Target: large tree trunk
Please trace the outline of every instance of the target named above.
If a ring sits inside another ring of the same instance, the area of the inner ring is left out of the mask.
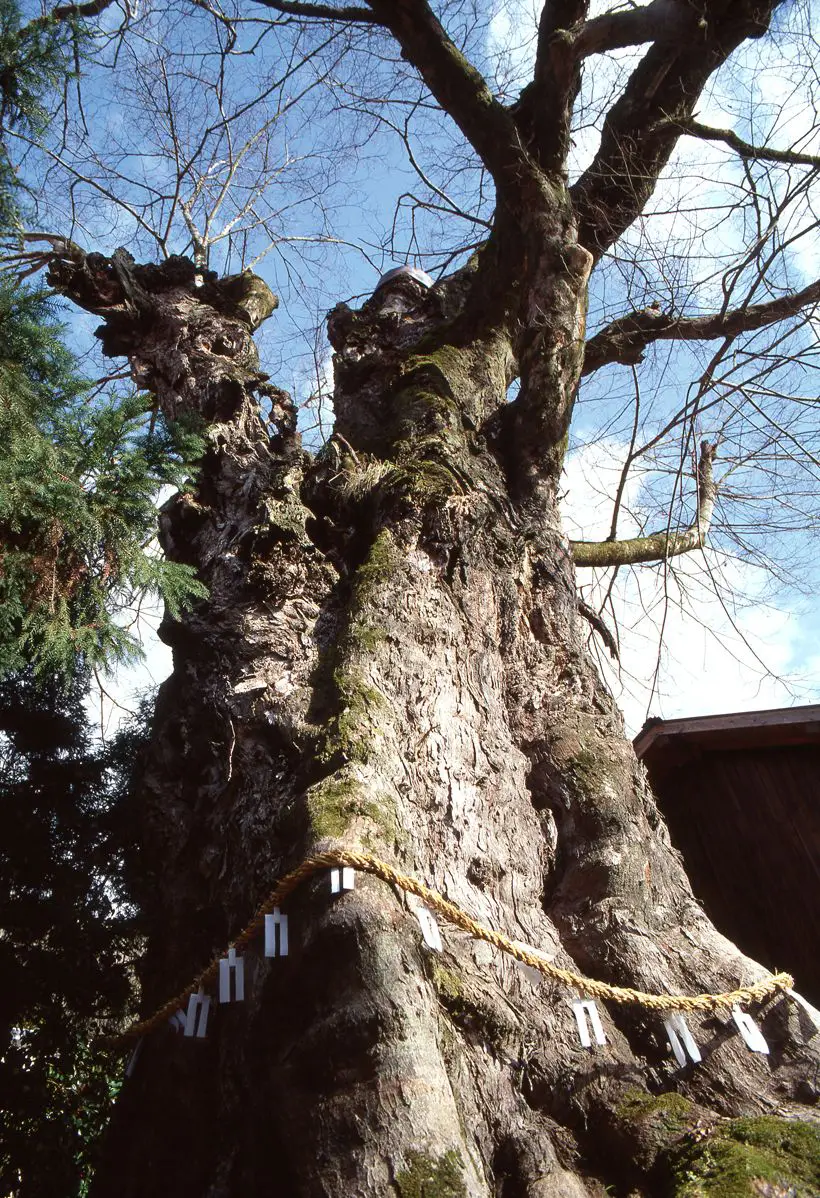
[[[208,446],[195,492],[171,499],[161,517],[165,552],[197,566],[211,596],[178,621],[166,616],[161,634],[174,650],[174,674],[161,688],[143,783],[145,903],[151,931],[142,977],[146,1014],[176,992],[239,932],[277,877],[319,848],[364,847],[432,885],[477,918],[595,977],[652,991],[720,992],[765,975],[710,925],[694,898],[613,704],[585,651],[571,559],[554,498],[567,403],[581,363],[513,346],[502,321],[476,318],[476,264],[429,291],[407,279],[380,290],[358,313],[338,307],[329,324],[336,355],[336,436],[315,459],[302,453],[289,400],[257,372],[250,331],[273,307],[253,276],[197,286],[190,269],[109,264],[105,302],[86,260],[52,269],[61,290],[105,316],[104,345],[124,354],[170,416],[197,411],[206,421]],[[669,1053],[661,1016],[636,1006],[602,1006],[607,1047],[581,1048],[567,989],[536,981],[492,947],[444,927],[444,953],[427,950],[407,900],[382,881],[361,874],[353,891],[331,899],[328,877],[319,875],[289,901],[291,949],[287,959],[265,960],[260,943],[245,951],[246,1000],[214,1008],[205,1042],[162,1028],[148,1036],[118,1106],[93,1196],[215,1196],[490,1195],[566,1198],[605,1193],[782,1193],[786,1190],[685,1189],[726,1150],[752,1181],[782,1167],[773,1148],[745,1145],[774,1131],[765,1122],[741,1127],[722,1116],[806,1113],[816,1063],[795,1009],[782,996],[757,1013],[773,1053],[751,1055],[725,1015],[690,1019],[704,1064],[680,1071]],[[554,466],[530,486],[526,446],[515,455],[505,396],[516,353],[525,385],[553,386]],[[554,272],[546,279],[571,326],[587,274],[573,260],[569,287]],[[269,425],[257,404],[272,400]]]

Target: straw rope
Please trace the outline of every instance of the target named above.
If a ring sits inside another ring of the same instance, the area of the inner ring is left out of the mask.
[[[719,994],[701,994],[694,996],[649,993],[596,980],[558,966],[499,932],[478,922],[435,891],[369,853],[345,849],[334,849],[307,857],[299,866],[281,879],[259,907],[252,919],[233,941],[235,950],[244,948],[263,931],[265,914],[277,907],[305,880],[321,870],[346,865],[377,877],[421,899],[427,907],[474,938],[485,941],[547,977],[577,990],[587,997],[623,1004],[636,1004],[650,1010],[687,1012],[710,1011],[761,1002],[778,992],[793,989],[794,981],[790,974],[780,973],[750,986]],[[171,998],[151,1016],[134,1024],[116,1039],[122,1045],[147,1034],[166,1022],[180,1007],[184,1008],[190,994],[214,982],[218,975],[220,956],[216,956],[180,993]]]

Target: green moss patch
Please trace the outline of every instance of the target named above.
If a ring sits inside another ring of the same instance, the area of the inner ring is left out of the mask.
[[[307,807],[315,839],[332,838],[341,838],[348,830],[354,819],[363,817],[378,828],[387,841],[391,842],[396,840],[397,817],[394,802],[388,794],[371,797],[358,781],[341,771],[311,787],[307,794]]]
[[[338,647],[338,660],[342,661],[370,654],[386,639],[387,631],[373,621],[371,607],[376,591],[388,582],[397,568],[399,557],[391,531],[385,529],[380,532],[371,546],[367,556],[354,575],[348,611],[348,624]],[[341,704],[353,708],[361,707],[363,701],[371,706],[385,706],[385,700],[374,688],[366,686],[357,672],[337,666],[333,674]]]
[[[366,682],[359,671],[337,668],[334,672],[334,680],[338,696],[339,712],[332,720],[327,730],[326,743],[320,755],[328,762],[339,754],[344,761],[366,763],[369,759],[373,748],[375,727],[380,713],[384,713],[389,707],[385,698],[380,692]]]
[[[434,959],[431,963],[431,979],[439,997],[445,1005],[461,1000],[463,996],[463,982],[458,974],[442,965]]]
[[[395,1185],[401,1198],[466,1198],[467,1190],[463,1178],[463,1158],[458,1150],[449,1150],[437,1158],[414,1150],[408,1154],[406,1167],[397,1174]]]
[[[445,343],[424,353],[416,353],[407,360],[391,396],[391,407],[395,417],[392,456],[399,464],[409,465],[429,460],[443,464],[449,461],[450,457],[461,458],[467,450],[464,429],[464,398],[473,392],[475,385],[470,376],[470,355]]]
[[[355,615],[373,596],[378,587],[389,581],[396,569],[400,559],[392,533],[387,529],[383,529],[375,538],[364,560],[356,571],[353,584],[353,594],[351,606],[352,611]]]
[[[589,797],[593,797],[607,779],[608,774],[606,764],[596,753],[583,747],[568,761],[568,771],[579,790]]]
[[[628,1091],[617,1107],[616,1114],[620,1122],[635,1124],[662,1124],[671,1135],[684,1133],[691,1126],[693,1106],[691,1102],[683,1096],[673,1092],[655,1095],[636,1088]]]
[[[820,1133],[813,1127],[804,1123],[773,1117],[733,1119],[721,1125],[706,1139],[685,1144],[671,1159],[674,1198],[751,1198],[762,1193],[755,1181],[776,1184],[797,1198],[815,1198],[820,1192]]]
[[[651,1094],[642,1089],[635,1088],[628,1090],[616,1107],[614,1113],[617,1122],[616,1133],[619,1150],[631,1160],[637,1170],[654,1176],[657,1162],[676,1150],[696,1123],[696,1112],[691,1101],[676,1093]]]

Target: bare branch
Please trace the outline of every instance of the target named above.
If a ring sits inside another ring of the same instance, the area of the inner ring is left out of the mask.
[[[327,4],[302,2],[302,0],[257,0],[258,3],[283,14],[323,20],[335,20],[345,22],[354,22],[378,25],[382,23],[379,17],[370,10],[356,6],[345,6],[340,8]]]
[[[612,322],[587,341],[583,374],[589,374],[610,363],[633,365],[642,361],[647,346],[656,340],[706,340],[736,336],[741,333],[753,331],[798,314],[804,308],[820,301],[820,279],[801,290],[762,304],[749,304],[735,310],[688,318],[673,316],[653,307],[629,314]]]
[[[622,94],[607,114],[596,158],[570,190],[579,223],[579,241],[598,259],[634,221],[648,202],[681,134],[681,122],[689,119],[707,80],[744,40],[765,34],[772,14],[784,0],[712,0],[700,6],[699,36],[654,43],[633,72]]]
[[[576,566],[595,567],[606,567],[666,560],[704,546],[711,522],[718,488],[713,480],[713,463],[717,445],[703,440],[697,472],[698,492],[697,516],[690,528],[679,531],[663,530],[646,536],[619,541],[610,540],[599,542],[570,541],[570,547]]]
[[[577,601],[577,606],[579,613],[602,638],[613,660],[619,661],[620,657],[616,640],[613,634],[598,612],[597,612],[579,597]]]
[[[801,165],[820,168],[820,156],[803,153],[791,150],[780,150],[773,148],[755,145],[740,138],[733,130],[711,127],[692,118],[674,122],[684,133],[705,140],[723,142],[745,159],[754,159],[790,165]]]
[[[367,0],[383,25],[389,29],[401,47],[403,56],[418,70],[434,97],[463,132],[499,185],[518,178],[526,159],[515,122],[508,110],[494,98],[483,76],[458,49],[432,11],[426,0]]]
[[[60,236],[42,232],[29,232],[15,235],[20,244],[17,248],[5,250],[0,257],[0,267],[19,283],[50,266],[57,259],[81,264],[85,259],[85,252],[71,240]],[[25,244],[34,242],[45,242],[49,248],[39,249],[26,249]]]

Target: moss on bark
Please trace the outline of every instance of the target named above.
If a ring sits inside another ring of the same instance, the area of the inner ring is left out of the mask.
[[[333,673],[339,698],[339,711],[328,734],[327,752],[331,756],[340,752],[345,760],[366,763],[370,758],[374,743],[378,713],[386,711],[388,707],[387,701],[381,693],[366,682],[362,674],[356,670],[345,670],[340,667]]]
[[[440,1001],[455,1026],[469,1037],[499,1049],[517,1030],[510,1021],[503,1018],[501,1011],[492,1004],[481,991],[473,985],[467,985],[460,975],[434,959],[431,963],[430,976]]]
[[[387,632],[372,621],[372,602],[378,588],[390,578],[398,559],[392,533],[384,529],[374,540],[366,557],[355,572],[346,614],[348,623],[322,665],[326,680],[324,686],[336,710],[328,719],[319,737],[318,760],[324,763],[355,762],[365,764],[372,755],[379,714],[387,710],[387,701],[381,693],[368,682],[361,664],[384,640]]]
[[[397,819],[395,805],[391,797],[383,793],[375,796],[350,771],[339,771],[333,775],[313,785],[307,793],[306,801],[314,839],[340,839],[348,830],[355,819],[362,819],[375,827],[388,842],[395,842],[397,834]]]
[[[661,1124],[670,1135],[682,1134],[691,1126],[693,1107],[692,1102],[683,1096],[673,1092],[655,1095],[636,1088],[628,1091],[617,1108],[616,1114],[621,1121],[633,1124],[644,1124],[648,1122]]]
[[[807,1124],[770,1116],[729,1120],[722,1124],[707,1138],[686,1142],[670,1159],[674,1198],[749,1198],[768,1193],[788,1195],[792,1198],[815,1198],[820,1191],[820,1132]]]
[[[714,1116],[703,1121],[695,1104],[677,1092],[653,1095],[637,1088],[627,1092],[615,1110],[616,1118],[626,1133],[632,1156],[669,1198],[755,1198],[768,1194],[794,1198],[814,1198],[820,1191],[820,1131],[808,1124],[771,1116],[714,1121]]]
[[[398,553],[393,536],[389,529],[382,529],[372,543],[366,557],[355,572],[351,608],[356,615],[364,606],[373,596],[378,587],[389,581],[398,563]]]
[[[401,1198],[466,1198],[467,1190],[463,1178],[463,1160],[458,1150],[449,1150],[437,1158],[421,1152],[412,1152],[408,1154],[407,1166],[398,1173],[396,1179],[396,1187]]]

